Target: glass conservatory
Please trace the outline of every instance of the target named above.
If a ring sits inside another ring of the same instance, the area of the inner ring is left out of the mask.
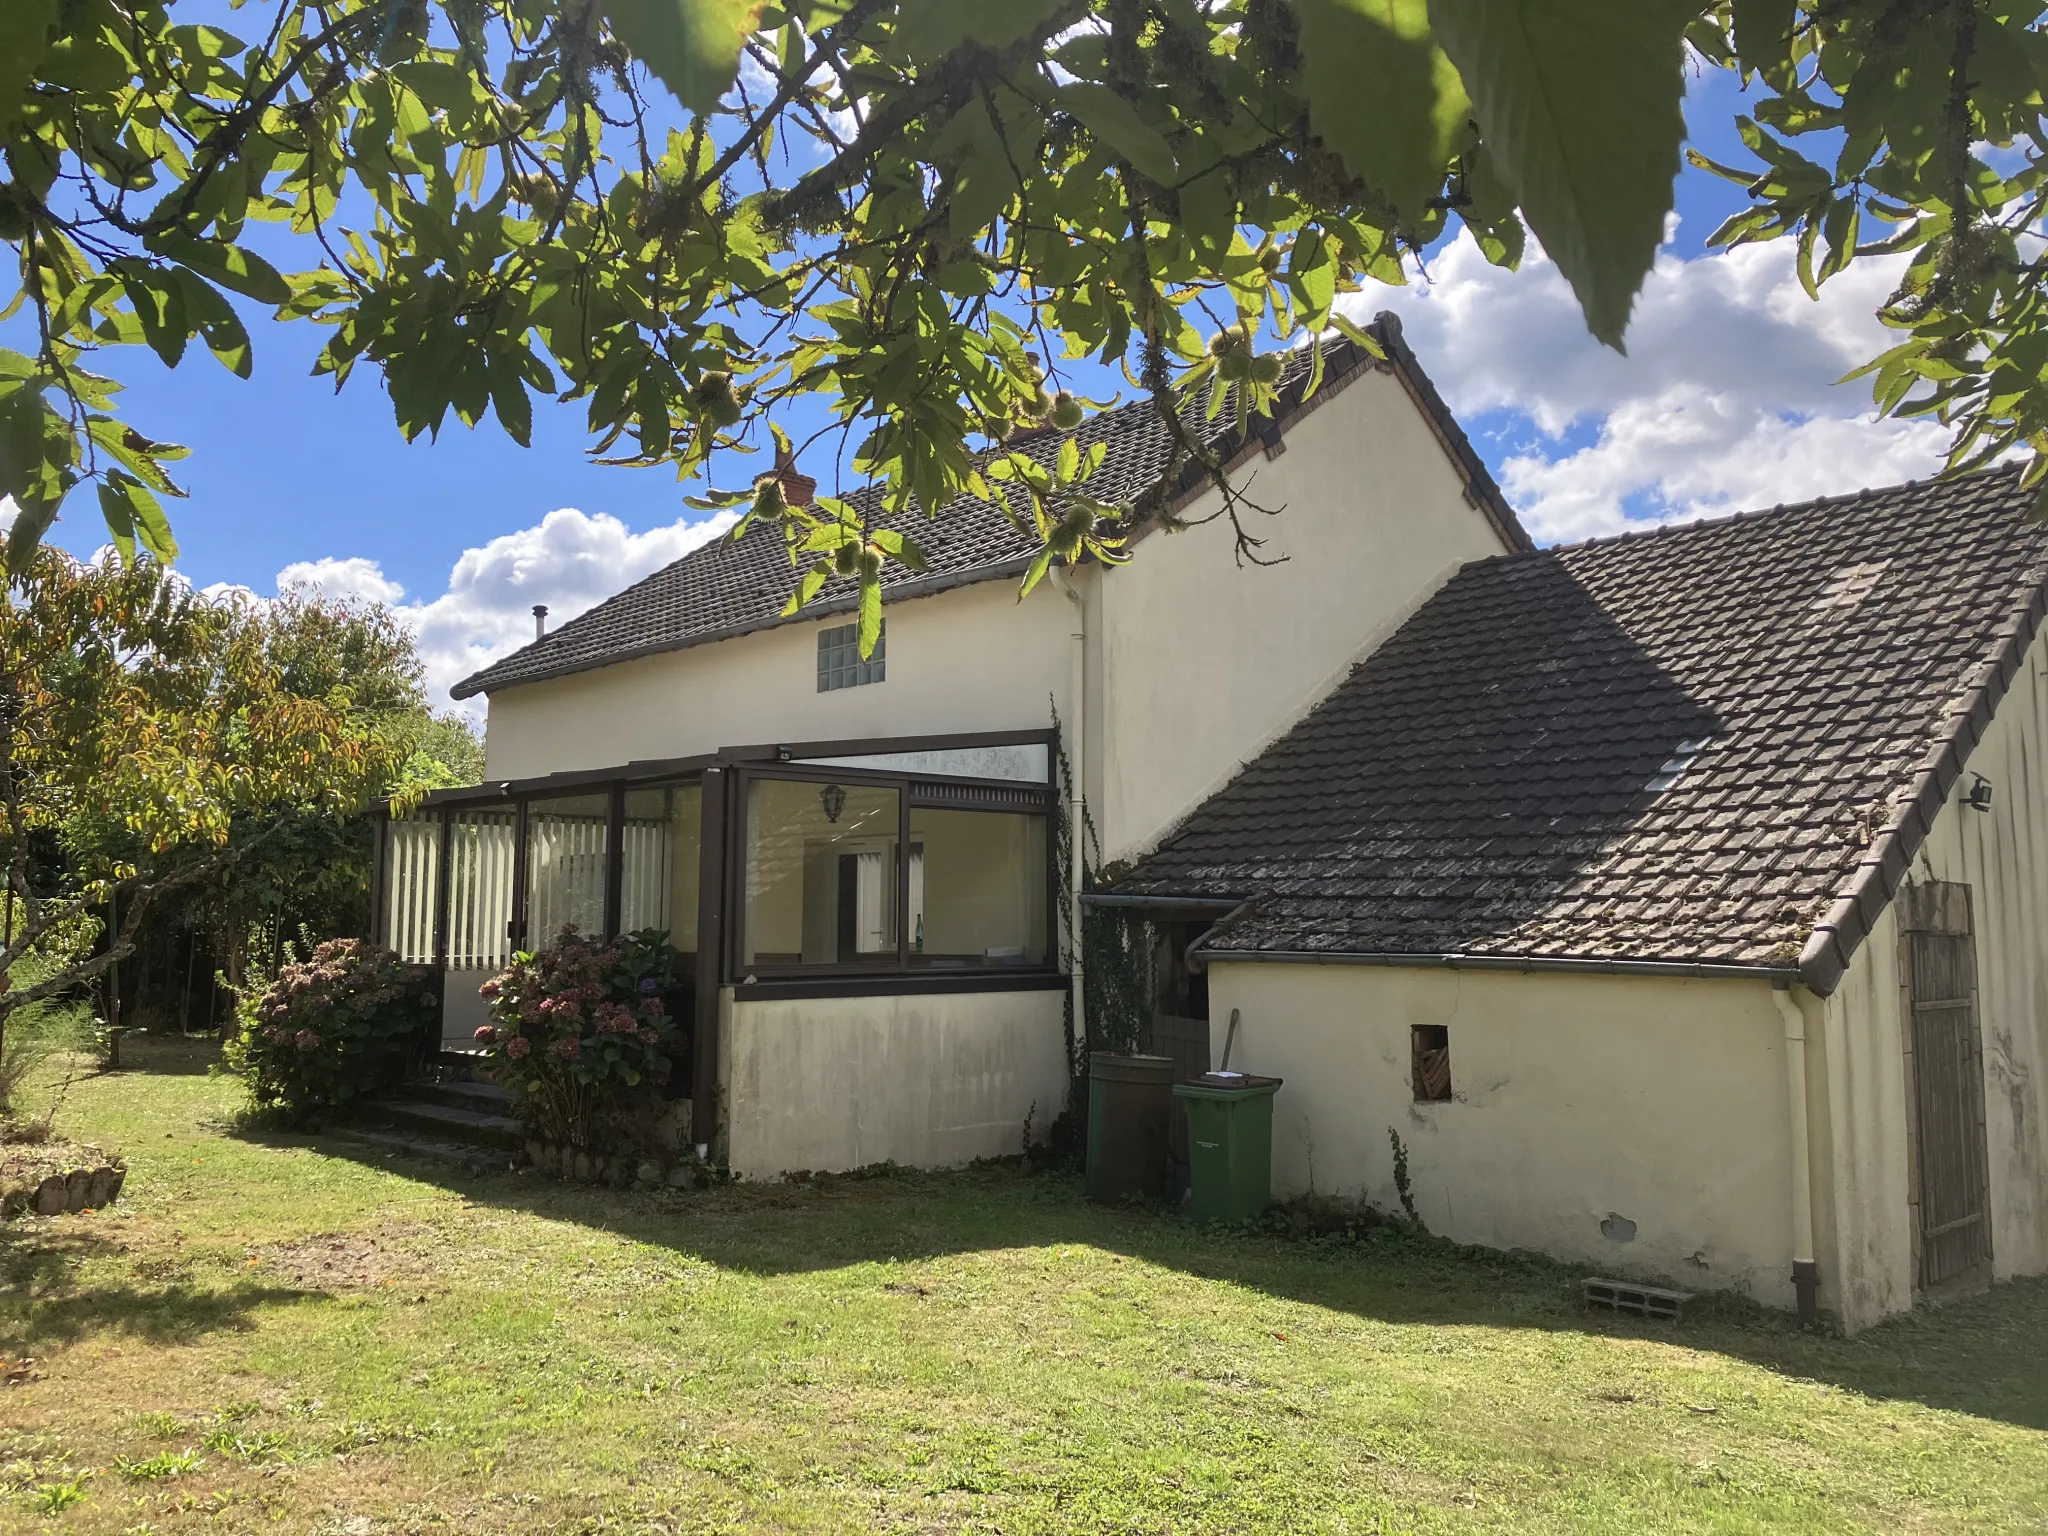
[[[488,1015],[477,989],[520,951],[557,942],[566,930],[602,938],[656,929],[677,952],[690,985],[683,1016],[693,1038],[685,1055],[695,1081],[714,1081],[720,989],[744,999],[1059,986],[1055,916],[1052,751],[1049,732],[737,748],[698,758],[436,792],[413,812],[384,818],[379,845],[377,932],[402,957],[443,971],[442,1046],[463,1049]]]

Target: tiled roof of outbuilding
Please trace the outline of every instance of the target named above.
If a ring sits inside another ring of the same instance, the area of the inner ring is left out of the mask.
[[[450,692],[457,699],[793,622],[809,621],[853,608],[858,594],[852,581],[835,577],[795,621],[780,614],[796,582],[779,530],[763,523],[738,540],[718,538],[457,684]],[[928,558],[923,574],[892,565],[883,580],[886,599],[897,601],[965,584],[1022,574],[1038,547],[996,507],[963,495],[931,522],[911,518],[905,524]],[[1090,489],[1103,501],[1125,501],[1152,485],[1169,459],[1169,436],[1146,398],[1091,417],[1074,434],[1085,448],[1100,440],[1108,445],[1105,461]],[[1509,545],[1528,548],[1529,540],[1403,339],[1397,317],[1387,314],[1376,319],[1371,330],[1455,460],[1471,492]],[[1309,409],[1343,388],[1369,359],[1349,341],[1325,347],[1326,378]],[[1308,374],[1307,353],[1291,353],[1274,422],[1282,429],[1303,407],[1300,395]],[[1064,434],[1047,433],[1018,445],[1049,465]],[[1199,493],[1199,469],[1183,476],[1184,494]],[[873,493],[848,497],[858,507]],[[1255,417],[1254,434],[1269,425]]]
[[[1474,563],[1463,569],[1317,708],[1200,809],[1117,887],[1128,894],[1256,897],[1205,944],[1209,950],[1676,962],[1792,969],[1827,991],[1894,890],[2043,615],[2048,538],[2014,469],[2000,470]]]

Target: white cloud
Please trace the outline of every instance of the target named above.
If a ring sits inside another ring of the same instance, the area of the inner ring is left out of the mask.
[[[1432,262],[1427,284],[1364,296],[1401,313],[1408,338],[1454,411],[1467,419],[1502,411],[1511,417],[1508,457],[1490,452],[1511,502],[1539,541],[1575,539],[1618,531],[1630,523],[1694,518],[1924,476],[1938,470],[1947,435],[1931,422],[1876,421],[1865,382],[1834,382],[1895,340],[1873,316],[1897,280],[1897,263],[1866,259],[1825,285],[1816,303],[1797,285],[1789,241],[1692,258],[1661,256],[1637,303],[1624,358],[1594,342],[1558,269],[1534,245],[1518,274],[1488,264],[1463,233]]]
[[[547,604],[551,629],[728,530],[736,519],[731,512],[635,534],[614,516],[558,508],[538,523],[465,551],[452,568],[446,591],[428,600],[401,603],[406,591],[372,559],[331,557],[289,565],[278,573],[277,586],[310,585],[331,596],[365,598],[386,604],[415,633],[426,668],[429,696],[438,707],[448,705],[448,689],[468,674],[533,640],[533,605]],[[481,722],[484,701],[472,700],[458,706]]]
[[[406,591],[401,584],[385,576],[378,562],[363,557],[339,558],[325,557],[314,561],[293,562],[277,573],[276,584],[280,593],[291,587],[309,587],[332,599],[359,599],[388,606],[397,604]]]

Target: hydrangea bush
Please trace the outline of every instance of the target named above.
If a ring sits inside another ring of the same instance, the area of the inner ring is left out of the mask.
[[[581,1148],[627,1129],[635,1106],[670,1077],[686,1040],[672,1003],[682,982],[681,959],[662,930],[642,930],[609,943],[586,939],[571,925],[546,949],[515,954],[510,967],[481,987],[494,1021],[476,1031],[476,1041],[490,1053],[499,1081],[516,1094],[521,1116],[539,1137]]]
[[[246,1080],[258,1108],[295,1121],[381,1091],[401,1080],[413,1051],[435,1027],[439,1006],[438,986],[431,968],[405,964],[391,950],[352,937],[319,943],[303,961],[289,957],[267,988],[242,1002],[237,1033],[224,1052],[228,1067]]]

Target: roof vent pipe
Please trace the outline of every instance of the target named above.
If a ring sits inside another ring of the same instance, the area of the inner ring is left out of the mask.
[[[536,604],[531,609],[535,623],[535,640],[539,641],[546,636],[546,622],[549,611],[548,605],[543,604]]]

